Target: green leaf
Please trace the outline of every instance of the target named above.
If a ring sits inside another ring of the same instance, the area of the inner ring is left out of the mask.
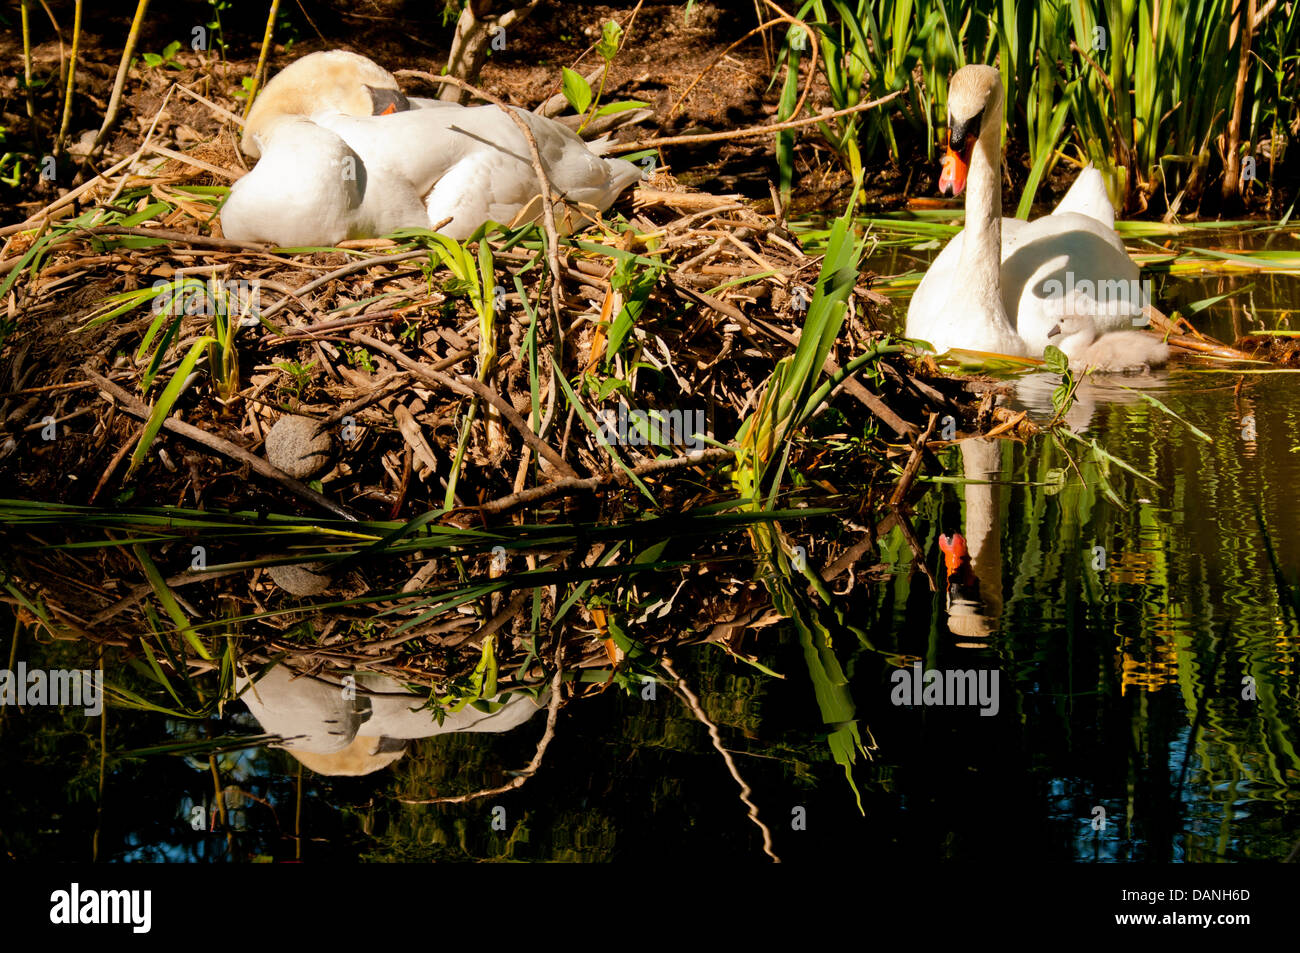
[[[1062,383],[1052,392],[1052,401],[1054,410],[1058,415],[1061,414],[1068,404],[1070,396],[1070,385],[1066,383]]]
[[[1044,359],[1047,370],[1056,373],[1063,374],[1068,371],[1068,359],[1060,349],[1050,344],[1046,348],[1044,354]]]
[[[568,67],[563,67],[562,91],[567,101],[572,105],[576,112],[581,114],[586,112],[592,102],[592,91],[585,78]]]
[[[626,111],[633,109],[650,107],[649,103],[638,100],[627,100],[609,103],[599,108],[595,114],[597,117]]]
[[[612,61],[619,49],[623,35],[623,30],[620,24],[611,19],[602,24],[602,37],[595,47],[596,52],[608,63]]]
[[[172,211],[172,206],[164,202],[153,202],[140,211],[123,218],[120,224],[125,227],[135,227],[160,215]]]
[[[600,436],[602,431],[587,411],[563,375],[558,373],[555,377],[571,406],[591,433],[597,436],[598,441],[613,460],[643,495],[650,501],[651,505],[657,508],[658,504],[646,485],[627,465],[611,446]]]
[[[1213,438],[1178,414],[1161,401],[1143,392],[1125,385],[1118,385],[1131,391],[1143,400],[1155,407],[1167,415],[1185,426],[1196,437],[1208,443],[1214,444]]]
[[[663,268],[657,267],[641,270],[627,258],[617,263],[611,284],[624,292],[624,303],[609,329],[606,350],[606,364],[611,364],[626,338],[639,319]]]
[[[137,544],[132,549],[157,597],[163,606],[166,613],[185,638],[203,659],[211,661],[212,657],[191,625],[185,614],[179,605],[161,573],[156,566],[144,546]]]
[[[127,475],[129,477],[140,465],[182,391],[185,382],[193,370],[194,366],[209,344],[217,343],[215,337],[203,336],[193,344],[156,403],[144,428],[137,446],[133,453]]]
[[[1063,100],[1057,105],[1052,117],[1050,126],[1047,132],[1047,141],[1039,144],[1040,150],[1032,168],[1016,212],[1016,217],[1022,219],[1027,218],[1040,181],[1045,171],[1048,161],[1054,154],[1055,146],[1063,130],[1069,114],[1069,100]]]
[[[619,378],[611,377],[602,382],[599,387],[595,396],[595,400],[599,403],[604,401],[614,392],[620,390],[627,390],[628,386],[627,382]]]

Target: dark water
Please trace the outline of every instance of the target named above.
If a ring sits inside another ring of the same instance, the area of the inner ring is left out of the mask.
[[[940,454],[955,481],[936,482],[914,507],[913,525],[941,591],[933,592],[897,526],[879,540],[880,581],[833,594],[829,607],[801,595],[744,643],[775,678],[709,644],[679,651],[674,659],[731,753],[783,861],[855,856],[868,860],[1225,861],[1286,858],[1300,845],[1300,680],[1297,676],[1300,590],[1300,375],[1185,361],[1148,379],[1123,381],[1208,435],[1209,443],[1169,414],[1115,383],[1084,386],[1069,420],[1082,441],[966,441]],[[259,748],[219,756],[221,784],[235,787],[224,827],[209,831],[214,785],[207,759],[119,753],[176,739],[260,730],[239,702],[208,724],[109,709],[106,797],[97,805],[100,721],[58,709],[0,709],[0,846],[13,858],[90,859],[96,829],[101,860],[361,860],[763,858],[763,841],[706,729],[665,683],[649,698],[614,687],[566,706],[541,772],[513,792],[462,805],[411,805],[404,801],[501,784],[531,759],[545,715],[504,734],[454,734],[420,740],[392,767],[361,778],[326,778],[304,771],[285,752]],[[1195,316],[1202,328],[1227,340],[1253,327],[1285,326],[1297,304],[1296,278],[1156,276],[1157,297],[1168,310],[1233,290],[1234,295]],[[897,678],[914,666],[948,675],[970,671],[997,690],[984,704],[898,704]],[[939,534],[956,531],[969,541],[973,579],[949,600],[943,590]],[[24,642],[19,656],[33,666],[86,665],[74,645]],[[1041,417],[1054,381],[1030,375],[1011,400]],[[847,772],[831,751],[855,727],[864,745]],[[839,519],[822,523],[821,534],[853,541],[854,531]],[[893,257],[871,263],[883,274],[898,268]]]

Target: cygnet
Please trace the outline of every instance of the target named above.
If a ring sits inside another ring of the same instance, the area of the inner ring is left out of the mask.
[[[1048,333],[1049,342],[1059,348],[1068,358],[1070,369],[1077,372],[1112,373],[1147,372],[1152,368],[1164,365],[1169,360],[1169,348],[1165,343],[1149,335],[1136,331],[1114,331],[1098,336],[1097,328],[1090,316],[1083,314],[1072,314],[1064,317]]]

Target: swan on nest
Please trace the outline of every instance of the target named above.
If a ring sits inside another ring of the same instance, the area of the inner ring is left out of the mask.
[[[399,228],[440,226],[442,234],[464,240],[489,219],[511,225],[538,219],[541,213],[540,190],[526,138],[512,119],[496,105],[469,106],[404,96],[393,76],[365,57],[341,51],[311,53],[285,68],[270,81],[250,111],[241,144],[242,151],[259,160],[254,169],[235,183],[221,213],[222,231],[229,238],[288,246],[332,245],[349,238],[376,238]],[[513,109],[531,131],[552,186],[565,201],[556,207],[558,224],[567,231],[584,226],[642,176],[642,170],[628,161],[601,157],[605,142],[586,143],[561,123],[521,109]]]

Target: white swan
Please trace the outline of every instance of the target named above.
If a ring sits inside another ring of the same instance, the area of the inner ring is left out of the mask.
[[[526,139],[511,118],[494,105],[471,107],[402,95],[394,78],[371,60],[341,50],[306,55],[273,77],[250,112],[241,145],[245,152],[261,159],[254,169],[235,183],[220,215],[226,237],[283,245],[329,245],[348,238],[377,237],[402,227],[430,227],[451,219],[440,231],[456,239],[466,238],[486,221],[530,221],[540,217],[539,188]],[[584,218],[608,208],[623,190],[641,177],[641,169],[626,160],[603,158],[561,123],[516,108],[533,135],[552,185],[575,209],[567,217],[557,208],[561,227],[580,227]]]
[[[1000,179],[1003,88],[996,68],[972,64],[955,72],[949,86],[949,142],[939,189],[967,190],[965,226],[934,260],[911,299],[906,326],[906,336],[930,343],[939,352],[954,348],[1040,357],[1048,343],[1048,331],[1067,313],[1090,314],[1103,331],[1139,324],[1143,301],[1137,269],[1113,229],[1114,215],[1099,171],[1087,166],[1051,215],[1030,222],[1002,217]]]
[[[1167,363],[1170,351],[1167,345],[1154,337],[1135,331],[1113,331],[1100,336],[1093,320],[1088,315],[1067,315],[1049,332],[1049,339],[1068,357],[1071,370],[1082,372],[1115,373],[1144,372]]]
[[[504,732],[523,724],[541,710],[526,694],[511,695],[497,711],[488,714],[469,707],[446,715],[440,725],[430,710],[417,708],[424,700],[389,677],[374,673],[357,673],[353,690],[295,673],[282,665],[277,665],[255,682],[240,675],[235,682],[241,698],[266,732],[280,736],[282,746],[299,761],[319,774],[352,776],[368,774],[390,764],[404,755],[407,740],[457,732]]]

